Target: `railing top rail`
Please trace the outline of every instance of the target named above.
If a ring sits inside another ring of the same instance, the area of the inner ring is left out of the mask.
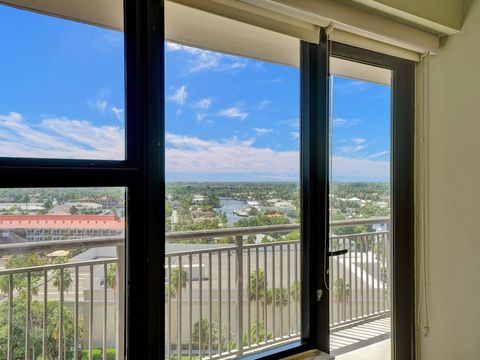
[[[228,236],[247,235],[263,233],[270,233],[288,231],[293,231],[299,229],[300,224],[283,224],[281,225],[270,225],[246,227],[242,227],[219,229],[192,231],[169,232],[165,234],[167,242],[182,240],[189,240],[202,238],[223,237]],[[386,224],[390,222],[390,217],[374,217],[376,218],[360,219],[335,221],[331,222],[331,227],[333,228],[337,227],[361,225]]]
[[[243,227],[219,229],[206,230],[194,231],[172,232],[165,234],[167,242],[169,241],[197,239],[201,238],[222,237],[227,236],[248,235],[253,234],[278,232],[298,230],[300,224],[283,224],[281,225],[271,225],[247,227]]]
[[[61,249],[64,250],[77,248],[89,248],[107,246],[124,246],[124,236],[111,236],[109,237],[98,237],[64,240],[56,240],[33,242],[29,242],[5,244],[0,244],[0,256],[28,252],[52,251]]]
[[[346,220],[332,221],[330,225],[332,227],[340,227],[349,226],[364,225],[385,224],[389,224],[390,222],[390,217],[371,217],[373,218],[361,219],[352,219]]]
[[[106,264],[118,262],[118,258],[104,258],[102,259],[90,260],[75,262],[56,264],[43,265],[27,267],[16,268],[6,269],[0,270],[0,276],[15,274],[24,273],[31,273],[70,268],[85,266],[101,265]]]
[[[4,244],[0,244],[0,256],[27,252],[52,251],[61,249],[64,250],[78,248],[89,248],[107,246],[124,246],[124,236],[110,236],[108,237],[97,237],[76,239],[64,240],[55,240],[36,242],[31,242]],[[173,232],[165,234],[167,242],[205,238],[244,235],[249,235],[263,233],[269,233],[299,230],[299,224],[282,224],[280,225],[272,225],[205,230],[195,231]],[[375,218],[335,221],[331,223],[331,228],[346,226],[382,224],[387,224],[391,221],[389,217],[379,217]]]

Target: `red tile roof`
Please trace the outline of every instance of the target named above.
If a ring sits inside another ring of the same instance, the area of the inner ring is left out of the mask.
[[[125,230],[125,221],[119,219],[112,215],[0,215],[0,229],[100,229]]]

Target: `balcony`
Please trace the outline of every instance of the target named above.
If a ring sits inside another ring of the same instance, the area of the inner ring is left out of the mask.
[[[290,224],[189,232],[168,233],[165,260],[165,334],[167,359],[218,359],[239,356],[298,339],[300,335],[300,239],[286,240],[285,236],[298,230],[298,224]],[[44,358],[89,359],[100,353],[104,359],[115,359],[123,350],[124,304],[123,300],[125,286],[123,237],[111,237],[76,240],[0,245],[0,256],[70,249],[83,249],[96,252],[88,259],[82,260],[80,255],[64,263],[0,270],[0,279],[5,289],[0,305],[0,321],[4,321],[6,332],[0,340],[0,358],[15,359],[20,357],[31,359]],[[389,317],[389,218],[334,222],[331,233],[343,233],[356,226],[376,227],[376,231],[331,235],[329,247],[333,250],[348,249],[347,254],[331,258],[329,275],[331,284],[330,311],[333,351],[338,354],[353,344],[343,345],[341,337],[350,329]],[[252,243],[252,235],[265,242]],[[366,339],[361,338],[354,347]]]

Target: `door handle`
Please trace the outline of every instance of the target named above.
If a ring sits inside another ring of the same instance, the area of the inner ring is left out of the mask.
[[[327,256],[340,256],[348,253],[348,250],[347,249],[343,249],[343,250],[334,251],[326,253],[329,255]]]

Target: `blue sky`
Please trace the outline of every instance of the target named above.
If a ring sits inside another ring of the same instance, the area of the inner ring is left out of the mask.
[[[0,6],[0,52],[2,56],[0,92],[0,155],[8,156],[108,159],[124,159],[124,89],[123,34],[113,31]],[[248,180],[267,181],[298,180],[299,164],[299,69],[253,60],[166,43],[166,160],[167,180]],[[333,106],[333,180],[384,180],[388,179],[389,139],[389,106],[390,91],[388,87],[344,78],[335,78]]]

